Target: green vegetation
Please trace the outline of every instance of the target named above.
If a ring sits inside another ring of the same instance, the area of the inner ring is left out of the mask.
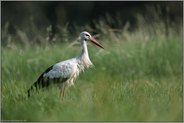
[[[182,100],[183,96],[182,89],[182,24],[182,19],[178,21],[174,21],[160,14],[160,10],[150,7],[144,11],[149,11],[145,16],[136,14],[137,22],[135,29],[130,31],[130,22],[123,24],[120,18],[112,18],[107,13],[106,17],[93,21],[94,29],[89,24],[82,27],[75,25],[73,35],[69,34],[69,29],[68,24],[62,27],[58,26],[59,30],[56,34],[49,36],[52,31],[52,26],[48,26],[47,31],[39,28],[35,25],[33,19],[26,25],[27,27],[22,29],[18,27],[15,28],[15,34],[10,34],[8,30],[11,23],[7,22],[2,28],[2,80],[1,85],[2,91],[1,95],[2,101],[2,120],[6,121],[10,120],[17,121],[182,121]],[[26,91],[46,68],[60,61],[71,58],[79,54],[80,50],[78,43],[75,42],[77,36],[83,29],[92,33],[97,33],[96,38],[101,40],[105,50],[89,45],[89,55],[95,67],[87,70],[79,76],[74,87],[69,88],[63,101],[59,95],[59,89],[56,87],[50,87],[49,90],[41,90],[28,100],[27,98]],[[109,25],[116,25],[117,29],[113,28]]]
[[[182,43],[182,39],[177,37],[167,39],[163,38],[155,38],[148,41],[137,39],[122,41],[120,37],[116,42],[102,38],[105,51],[89,44],[89,54],[91,59],[95,66],[95,68],[89,69],[80,75],[76,82],[75,87],[71,87],[67,92],[66,96],[62,101],[59,95],[59,89],[56,87],[52,87],[48,90],[43,90],[29,99],[26,98],[26,91],[30,86],[45,69],[56,62],[70,58],[77,55],[80,52],[79,45],[72,46],[68,43],[63,43],[41,46],[27,46],[26,48],[21,46],[16,46],[10,49],[7,46],[2,48],[2,115],[2,120],[14,120],[37,121],[182,121]]]

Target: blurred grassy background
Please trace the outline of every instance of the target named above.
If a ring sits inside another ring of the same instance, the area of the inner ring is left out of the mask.
[[[2,6],[2,45],[5,46],[11,47],[12,44],[22,44],[26,45],[34,44],[38,45],[39,44],[62,42],[70,42],[74,41],[81,31],[86,30],[93,34],[96,34],[100,37],[104,36],[109,39],[110,38],[114,41],[116,41],[116,37],[122,38],[123,41],[130,37],[128,34],[137,32],[139,36],[145,39],[153,38],[157,35],[164,37],[168,37],[182,32],[183,14],[183,5],[182,1],[157,1],[147,2],[149,1],[135,2],[118,1],[114,2],[110,1],[104,2],[92,2],[88,1],[74,2],[57,1],[53,2],[49,1],[43,2],[8,2],[5,1],[1,2]]]
[[[127,12],[124,10],[119,10],[119,14],[115,14],[115,18],[111,13],[105,14],[99,18],[95,18],[92,22],[80,25],[80,23],[63,23],[60,25],[56,22],[50,25],[48,19],[36,16],[39,12],[43,14],[41,10],[34,16],[29,16],[30,20],[20,26],[4,19],[2,27],[2,68],[2,80],[1,87],[2,91],[1,95],[2,101],[2,120],[46,121],[182,121],[182,101],[183,97],[182,88],[182,45],[183,33],[182,29],[183,25],[182,20],[179,16],[171,16],[174,11],[168,2],[164,7],[160,4],[147,3],[144,9],[145,13],[137,13],[134,9],[132,13],[136,21],[133,25],[131,21],[123,22],[122,16],[125,16],[122,11]],[[48,90],[43,90],[29,99],[26,98],[26,91],[30,86],[45,69],[51,65],[62,60],[68,59],[79,54],[80,50],[79,43],[76,39],[82,30],[86,30],[91,33],[96,34],[96,38],[99,39],[105,48],[105,51],[89,44],[89,56],[96,67],[85,71],[80,75],[76,82],[76,86],[70,88],[64,100],[61,100],[59,96],[59,89],[53,86]],[[22,3],[19,7],[17,2],[10,3],[6,2],[2,2],[2,12],[6,12],[8,6],[13,6],[16,8],[21,8]],[[46,19],[41,26],[38,26],[34,18],[42,20]],[[172,3],[175,8],[179,8],[181,2]],[[47,2],[42,2],[36,5],[43,7]],[[24,2],[28,7],[31,3]],[[120,6],[127,5],[122,2]],[[162,14],[165,9],[167,14]],[[9,11],[9,16],[14,14]],[[2,17],[8,18],[3,13]],[[77,6],[81,5],[76,2]]]

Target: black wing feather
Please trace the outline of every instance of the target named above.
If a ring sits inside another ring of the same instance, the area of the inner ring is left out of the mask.
[[[32,90],[33,92],[34,88],[37,90],[41,88],[43,88],[47,87],[52,83],[57,83],[61,82],[61,83],[66,81],[68,78],[63,78],[61,81],[60,78],[52,78],[54,79],[44,78],[43,76],[44,74],[50,72],[48,71],[52,70],[53,66],[54,65],[51,66],[44,71],[39,77],[35,83],[28,89],[27,94],[28,92],[28,96],[29,98]]]
[[[44,71],[39,77],[36,82],[35,81],[33,85],[30,85],[32,86],[28,89],[27,94],[28,92],[28,97],[30,97],[30,95],[31,91],[35,88],[37,90],[40,88],[48,87],[49,85],[49,81],[48,80],[46,81],[44,80],[43,75],[48,72],[53,68],[53,65],[51,66]]]

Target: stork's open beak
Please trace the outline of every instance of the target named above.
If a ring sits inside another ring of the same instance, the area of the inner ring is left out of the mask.
[[[104,49],[104,47],[93,37],[89,38],[92,39],[90,41],[96,45]]]

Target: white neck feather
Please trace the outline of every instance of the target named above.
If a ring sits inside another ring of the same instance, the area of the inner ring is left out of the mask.
[[[78,56],[79,64],[80,69],[88,68],[92,66],[93,66],[93,65],[89,57],[88,52],[87,45],[86,41],[81,41],[81,46],[82,50],[81,48],[81,53],[79,57]]]

